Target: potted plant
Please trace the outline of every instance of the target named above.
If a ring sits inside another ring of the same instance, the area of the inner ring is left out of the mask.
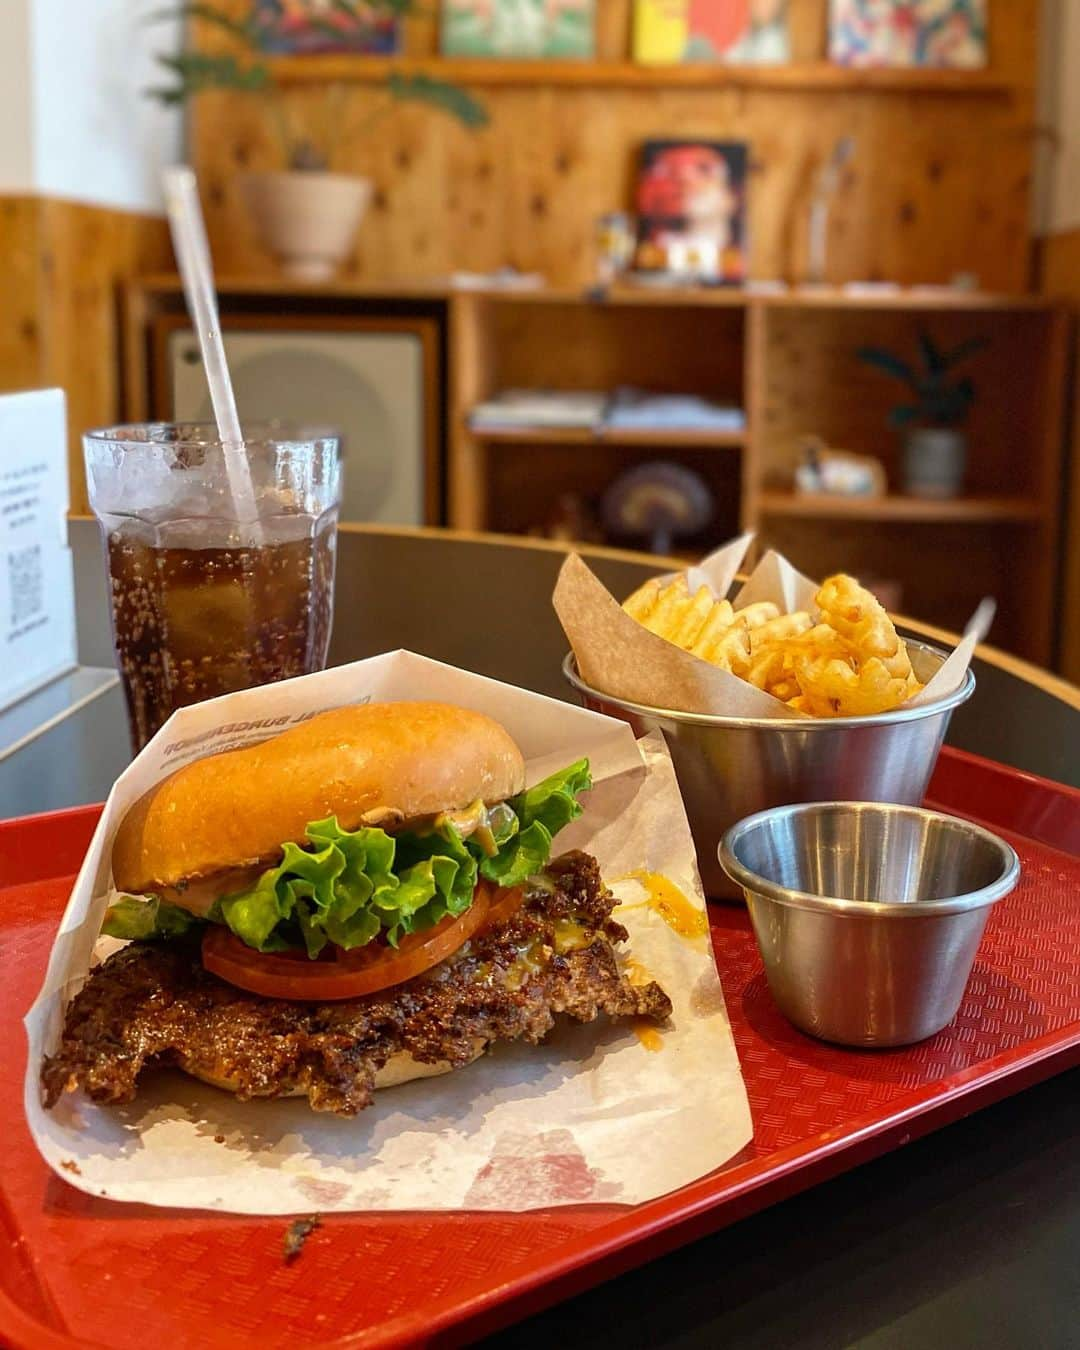
[[[895,406],[888,415],[891,425],[904,432],[903,489],[911,495],[946,499],[960,494],[966,465],[966,438],[962,428],[975,398],[975,386],[970,376],[954,377],[958,367],[986,345],[986,339],[974,336],[948,351],[941,350],[926,333],[918,334],[919,362],[913,365],[886,349],[869,346],[858,349],[858,358],[903,383],[911,392],[913,400]]]
[[[326,281],[346,258],[374,190],[370,179],[332,171],[335,159],[347,142],[368,131],[396,101],[418,101],[440,109],[472,128],[487,123],[485,107],[466,91],[427,75],[390,72],[383,86],[366,86],[375,96],[359,121],[350,123],[345,115],[347,86],[340,81],[323,84],[324,115],[298,127],[268,54],[282,48],[287,13],[281,0],[247,0],[239,14],[234,3],[187,3],[152,16],[161,19],[196,19],[229,35],[236,50],[207,52],[192,50],[157,55],[157,62],[170,74],[170,84],[148,90],[149,96],[167,105],[180,105],[208,90],[228,90],[265,101],[279,142],[284,167],[276,171],[249,172],[241,177],[241,190],[259,235],[289,276],[308,281]],[[313,3],[306,24],[340,44],[343,28],[355,35],[387,15],[400,20],[419,8],[412,0],[328,0],[323,4]],[[319,135],[308,130],[311,124],[322,128]]]

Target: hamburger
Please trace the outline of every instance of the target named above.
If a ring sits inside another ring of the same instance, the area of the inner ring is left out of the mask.
[[[596,859],[580,851],[551,859],[553,836],[578,815],[591,778],[584,759],[527,788],[522,753],[502,725],[477,712],[430,701],[349,706],[317,715],[261,743],[208,756],[175,771],[129,809],[114,838],[111,860],[115,891],[101,931],[127,943],[97,966],[67,1008],[60,1046],[42,1065],[46,1105],[79,1088],[100,1104],[133,1100],[141,1074],[157,1066],[175,1067],[244,1099],[304,1096],[312,1108],[350,1116],[370,1104],[374,1090],[465,1066],[498,1041],[540,1042],[561,1014],[585,1023],[601,1016],[667,1019],[672,1004],[657,983],[631,983],[615,952],[628,934],[611,916],[616,901],[602,883]]]

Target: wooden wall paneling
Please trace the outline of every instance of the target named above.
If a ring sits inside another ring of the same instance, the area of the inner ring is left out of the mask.
[[[5,293],[5,318],[0,321],[0,377],[7,388],[53,385],[64,388],[67,400],[71,510],[78,513],[87,510],[80,435],[89,427],[115,421],[120,415],[120,352],[119,283],[136,272],[166,266],[170,256],[165,222],[153,217],[50,198],[7,198],[0,202],[0,245],[13,304]]]
[[[636,147],[651,135],[746,137],[754,149],[749,214],[754,276],[800,277],[805,267],[805,216],[815,171],[840,136],[853,133],[858,145],[833,207],[829,269],[834,280],[888,278],[904,282],[946,281],[957,271],[974,271],[986,288],[1017,290],[1029,280],[1028,231],[1037,0],[991,0],[992,73],[1006,82],[1006,97],[740,88],[730,86],[617,88],[505,86],[483,90],[493,121],[482,132],[465,131],[434,110],[398,106],[343,148],[337,168],[374,177],[377,195],[349,264],[351,272],[382,277],[434,276],[456,267],[486,271],[508,263],[545,273],[554,284],[580,285],[590,277],[593,222],[598,214],[630,203]],[[262,100],[217,94],[204,97],[193,110],[192,148],[204,180],[210,230],[219,266],[233,272],[264,270],[273,265],[255,242],[239,201],[236,170],[279,166],[279,155]],[[823,52],[824,0],[793,7],[795,50],[801,59]],[[317,126],[326,91],[309,85],[288,89],[289,110],[300,126]],[[353,84],[346,94],[346,117],[358,121],[382,95],[369,85]],[[602,16],[600,50],[607,60],[618,45],[617,19]],[[194,25],[200,44],[221,48],[229,39]]]
[[[39,311],[41,284],[40,244],[41,222],[41,203],[37,198],[13,196],[0,199],[0,255],[4,269],[3,302],[0,306],[0,391],[9,392],[39,386],[45,382]]]

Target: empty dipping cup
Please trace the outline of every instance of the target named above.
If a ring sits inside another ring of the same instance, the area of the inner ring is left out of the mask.
[[[828,1041],[864,1047],[903,1045],[930,1037],[947,1025],[958,1011],[992,905],[1014,889],[1020,872],[1015,850],[991,832],[962,819],[919,808],[870,803],[826,802],[773,808],[742,820],[725,833],[718,852],[725,871],[744,891],[771,993],[784,1015],[801,1030]]]

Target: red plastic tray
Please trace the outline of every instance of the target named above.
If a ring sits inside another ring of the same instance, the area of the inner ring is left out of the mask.
[[[952,1027],[918,1047],[884,1052],[844,1051],[802,1036],[784,1021],[770,1000],[745,911],[729,906],[711,910],[713,939],[754,1118],[755,1140],[726,1167],[669,1196],[636,1208],[580,1207],[525,1214],[333,1215],[311,1235],[299,1260],[284,1265],[282,1242],[287,1221],[160,1210],[95,1200],[69,1187],[45,1168],[28,1136],[21,1101],[24,1061],[21,1017],[36,993],[59,915],[99,810],[87,808],[0,824],[0,1046],[0,1340],[16,1347],[181,1347],[390,1346],[458,1343],[503,1325],[915,1138],[1080,1061],[1080,793],[958,752],[945,751],[930,789],[931,803],[989,824],[1009,838],[1021,855],[1024,875],[1016,892],[994,909],[964,1003]]]

